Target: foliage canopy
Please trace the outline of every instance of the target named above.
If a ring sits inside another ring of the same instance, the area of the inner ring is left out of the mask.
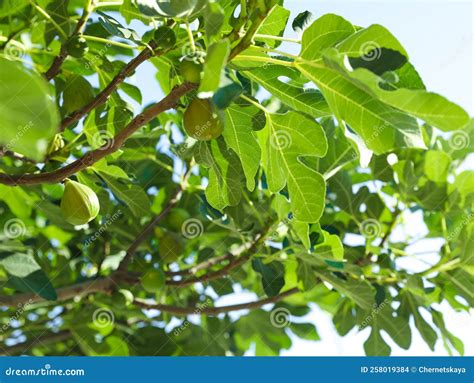
[[[241,355],[253,347],[257,355],[275,355],[291,346],[291,335],[313,341],[320,339],[315,324],[303,321],[313,303],[331,314],[338,334],[369,328],[364,346],[367,355],[389,355],[389,339],[404,349],[410,348],[412,331],[418,331],[432,350],[439,339],[449,352],[463,353],[463,343],[446,329],[439,304],[444,302],[458,310],[467,310],[473,305],[474,171],[455,172],[473,150],[474,123],[463,109],[439,95],[429,92],[399,41],[381,25],[362,27],[331,13],[313,20],[307,11],[292,19],[282,0],[128,0],[107,2],[87,0],[15,0],[0,3],[0,114],[1,118],[0,201],[2,236],[0,255],[0,353],[46,355]],[[420,239],[408,234],[400,241],[390,235],[416,216],[427,228],[426,238],[444,238],[438,262],[417,273],[402,267],[399,260],[412,255],[409,246]],[[69,211],[77,205],[85,225],[73,226],[59,209],[67,178],[83,184],[64,204]],[[129,78],[148,60],[157,70],[147,84],[132,85]],[[237,305],[223,306],[218,299],[241,291],[254,292],[255,300]],[[166,97],[150,105],[143,105],[141,86],[159,87]],[[90,192],[96,194],[101,208],[97,218],[86,216],[97,208]],[[283,37],[290,24],[301,38]],[[301,47],[297,55],[287,53],[289,44]]]

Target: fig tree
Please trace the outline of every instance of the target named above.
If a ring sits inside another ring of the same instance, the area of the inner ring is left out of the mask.
[[[192,83],[199,83],[201,80],[201,74],[203,67],[203,65],[194,61],[190,60],[183,60],[180,65],[180,70],[181,74],[185,80],[186,81]]]
[[[185,221],[190,218],[190,214],[184,209],[180,208],[174,208],[167,217],[165,221],[165,222],[170,229],[176,232],[182,231],[181,230],[182,226]]]
[[[219,137],[222,133],[223,125],[222,119],[217,110],[214,108],[210,99],[194,99],[189,105],[184,114],[183,124],[186,131],[189,136],[197,140],[206,141]]]
[[[66,221],[74,225],[82,225],[87,223],[95,218],[99,212],[100,208],[99,201],[97,196],[92,189],[87,186],[71,180],[66,180],[64,193],[60,205],[62,214]]]
[[[76,35],[69,39],[66,43],[66,50],[69,55],[73,57],[79,58],[83,56],[88,50],[88,45],[86,40],[82,37],[78,35]]]
[[[156,269],[147,272],[141,279],[141,283],[144,289],[148,292],[153,293],[157,293],[161,291],[165,285],[165,275],[162,270]]]
[[[157,45],[157,48],[165,49],[169,49],[174,47],[176,44],[176,36],[173,30],[170,28],[166,26],[160,26],[154,33],[154,40]]]
[[[159,254],[162,260],[166,263],[172,263],[177,261],[182,254],[184,250],[181,239],[176,233],[167,232],[158,239],[158,248]]]

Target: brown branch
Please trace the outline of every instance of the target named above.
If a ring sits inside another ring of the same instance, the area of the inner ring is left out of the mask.
[[[0,356],[12,356],[24,353],[30,349],[36,346],[41,346],[53,343],[56,343],[64,341],[68,339],[72,336],[71,332],[69,330],[65,330],[57,333],[52,333],[45,335],[43,335],[38,338],[32,339],[25,342],[19,343],[12,346],[2,347],[4,346],[0,345]]]
[[[108,291],[114,289],[117,282],[116,277],[107,277],[89,280],[72,285],[56,289],[57,299],[55,302],[64,301],[77,297],[85,296],[94,293]],[[9,296],[0,296],[0,306],[19,307],[19,305],[27,307],[28,305],[46,301],[41,297],[34,293],[22,293]]]
[[[0,147],[0,157],[9,157],[13,159],[14,160],[19,160],[23,162],[27,162],[32,164],[36,164],[38,163],[34,160],[20,154],[7,149],[6,147]]]
[[[186,269],[182,269],[177,271],[165,271],[165,275],[169,277],[180,276],[192,275],[196,274],[199,270],[207,269],[224,261],[234,258],[236,256],[232,253],[226,253],[226,254],[206,260],[193,266]],[[237,250],[238,254],[241,251]],[[246,245],[242,245],[242,247],[244,246]]]
[[[153,41],[149,43],[150,48],[145,49],[140,53],[124,67],[102,91],[89,103],[65,117],[61,122],[60,127],[60,131],[64,131],[65,128],[77,121],[85,115],[100,105],[106,102],[108,98],[118,87],[121,83],[135,71],[137,67],[147,60],[154,56],[156,45]]]
[[[66,46],[67,41],[62,43],[59,54],[54,59],[52,64],[49,69],[45,72],[44,77],[49,81],[56,76],[59,72],[63,63],[68,56]],[[70,37],[82,33],[85,27],[87,21],[93,9],[93,1],[91,0],[88,5],[84,10],[83,13]]]
[[[195,276],[180,280],[167,280],[165,285],[176,287],[185,287],[197,283],[201,283],[221,278],[227,276],[230,272],[248,261],[257,250],[259,246],[265,239],[266,234],[269,229],[267,228],[266,230],[258,235],[249,246],[245,246],[240,249],[241,253],[248,251],[245,255],[238,257],[240,253],[232,254],[232,256],[227,256],[225,257],[232,260],[224,267],[218,270],[209,272],[199,277]]]
[[[190,174],[191,170],[191,166],[188,166],[188,169],[183,177],[182,181],[176,190],[175,190],[166,206],[162,210],[142,231],[135,239],[132,243],[127,250],[124,258],[119,265],[118,272],[125,271],[133,256],[137,250],[140,244],[151,234],[154,227],[164,218],[168,215],[173,207],[177,204],[181,197],[186,181]]]
[[[239,304],[217,307],[203,307],[204,305],[193,307],[181,307],[161,304],[153,303],[147,303],[146,301],[138,300],[134,300],[134,304],[145,309],[154,309],[176,315],[216,315],[233,311],[259,308],[267,304],[279,302],[289,296],[299,292],[299,288],[293,288],[283,292],[275,296],[263,299],[257,301]]]
[[[151,222],[147,226],[127,250],[127,254],[121,263],[118,269],[109,276],[89,280],[69,286],[62,287],[57,289],[57,298],[56,303],[68,300],[77,297],[84,297],[94,293],[112,291],[116,290],[120,283],[135,284],[139,282],[139,276],[126,272],[126,268],[139,245],[150,233],[154,225],[165,216],[162,212]],[[249,250],[246,255],[237,258],[238,254],[232,254],[233,260],[227,265],[219,270],[207,273],[200,277],[194,277],[178,281],[168,280],[165,285],[181,288],[195,283],[208,281],[220,278],[226,276],[229,272],[238,267],[250,259],[257,249],[259,244],[264,241],[266,231],[258,236],[251,244],[244,248]],[[0,306],[15,307],[46,301],[42,298],[34,293],[22,293],[9,296],[0,296]],[[165,208],[168,213],[174,204],[175,197],[173,197]]]
[[[159,114],[176,106],[176,104],[182,96],[194,89],[198,85],[190,83],[186,83],[174,88],[166,97],[137,116],[122,130],[110,141],[105,143],[102,147],[87,153],[83,156],[70,164],[54,171],[42,173],[18,174],[13,175],[9,174],[0,174],[0,183],[13,186],[20,185],[30,185],[44,183],[57,183],[78,172],[85,169],[106,156],[120,149],[124,143],[132,134]]]
[[[204,307],[204,305],[193,307],[181,307],[161,304],[151,303],[140,300],[134,300],[135,305],[144,309],[154,309],[180,316],[191,315],[205,315],[212,316],[224,313],[235,311],[253,309],[259,308],[265,305],[279,302],[286,298],[299,292],[299,288],[293,288],[275,296],[251,302],[239,304],[217,307]],[[72,334],[67,329],[58,333],[53,333],[8,347],[4,347],[0,346],[0,356],[9,356],[20,354],[25,352],[32,347],[61,342],[70,338]]]

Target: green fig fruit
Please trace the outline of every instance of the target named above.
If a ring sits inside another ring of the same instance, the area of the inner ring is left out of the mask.
[[[222,118],[217,110],[215,110],[210,99],[194,99],[189,105],[184,114],[183,122],[185,130],[190,137],[200,141],[207,141],[218,137],[222,134],[223,126]]]
[[[176,232],[180,232],[185,221],[191,218],[190,214],[184,209],[180,208],[174,208],[169,214],[166,218],[165,220],[165,224],[172,230]]]
[[[203,67],[203,65],[199,63],[189,60],[183,60],[180,65],[180,70],[181,74],[185,80],[186,81],[192,83],[199,83],[201,80],[201,74]]]
[[[74,181],[66,180],[64,193],[61,202],[61,211],[66,221],[74,225],[82,225],[94,219],[99,212],[100,208],[98,197],[91,188]]]
[[[157,239],[162,238],[165,234],[166,233],[165,230],[160,227],[156,227],[154,230],[155,236]]]
[[[167,232],[158,239],[158,248],[159,254],[162,260],[166,263],[172,263],[178,260],[184,251],[181,239],[176,233]]]
[[[166,279],[164,274],[162,270],[156,269],[147,272],[141,279],[141,283],[143,287],[147,292],[154,293],[158,293],[164,288]]]
[[[88,45],[86,40],[82,37],[78,35],[76,35],[69,39],[66,43],[65,47],[68,54],[73,57],[79,58],[83,56],[88,50]]]
[[[157,48],[165,49],[169,49],[173,48],[176,44],[176,36],[173,30],[170,28],[166,26],[160,26],[154,33],[154,38],[153,38],[157,46]]]

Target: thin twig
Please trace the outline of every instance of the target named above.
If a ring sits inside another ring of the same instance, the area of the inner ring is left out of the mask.
[[[152,232],[155,226],[170,213],[171,209],[177,204],[180,199],[186,183],[191,171],[191,166],[189,166],[188,169],[183,177],[183,179],[176,190],[175,190],[166,206],[162,210],[141,232],[135,239],[129,247],[126,252],[125,256],[121,262],[118,269],[119,272],[125,271],[133,256],[137,250],[139,246]]]
[[[207,315],[211,316],[234,311],[259,308],[267,304],[279,302],[289,296],[299,292],[299,288],[293,288],[283,292],[275,296],[252,302],[218,307],[202,307],[203,305],[195,307],[181,307],[155,303],[149,303],[145,301],[136,299],[134,300],[134,304],[145,309],[154,309],[176,315]]]
[[[65,117],[61,122],[60,131],[64,131],[65,128],[69,126],[100,105],[106,102],[108,98],[118,87],[124,80],[134,72],[139,65],[153,56],[154,52],[149,49],[145,49],[126,65],[113,79],[92,101],[84,106]],[[153,42],[149,44],[153,49],[157,46]]]
[[[167,280],[165,285],[176,287],[185,287],[197,283],[207,282],[227,276],[230,272],[248,261],[258,250],[259,246],[264,240],[269,229],[267,228],[264,232],[258,234],[248,247],[241,250],[242,254],[246,250],[246,254],[239,257],[240,254],[234,254],[229,263],[219,270],[209,272],[199,277],[195,276],[180,280]]]
[[[61,46],[58,56],[54,59],[52,64],[49,69],[45,72],[44,77],[49,81],[56,76],[59,72],[61,67],[67,56],[67,52],[66,45],[67,41],[64,41]],[[87,5],[84,10],[83,13],[70,37],[82,33],[85,27],[87,21],[93,10],[93,0],[89,0]],[[67,40],[69,37],[66,35],[62,36]]]

